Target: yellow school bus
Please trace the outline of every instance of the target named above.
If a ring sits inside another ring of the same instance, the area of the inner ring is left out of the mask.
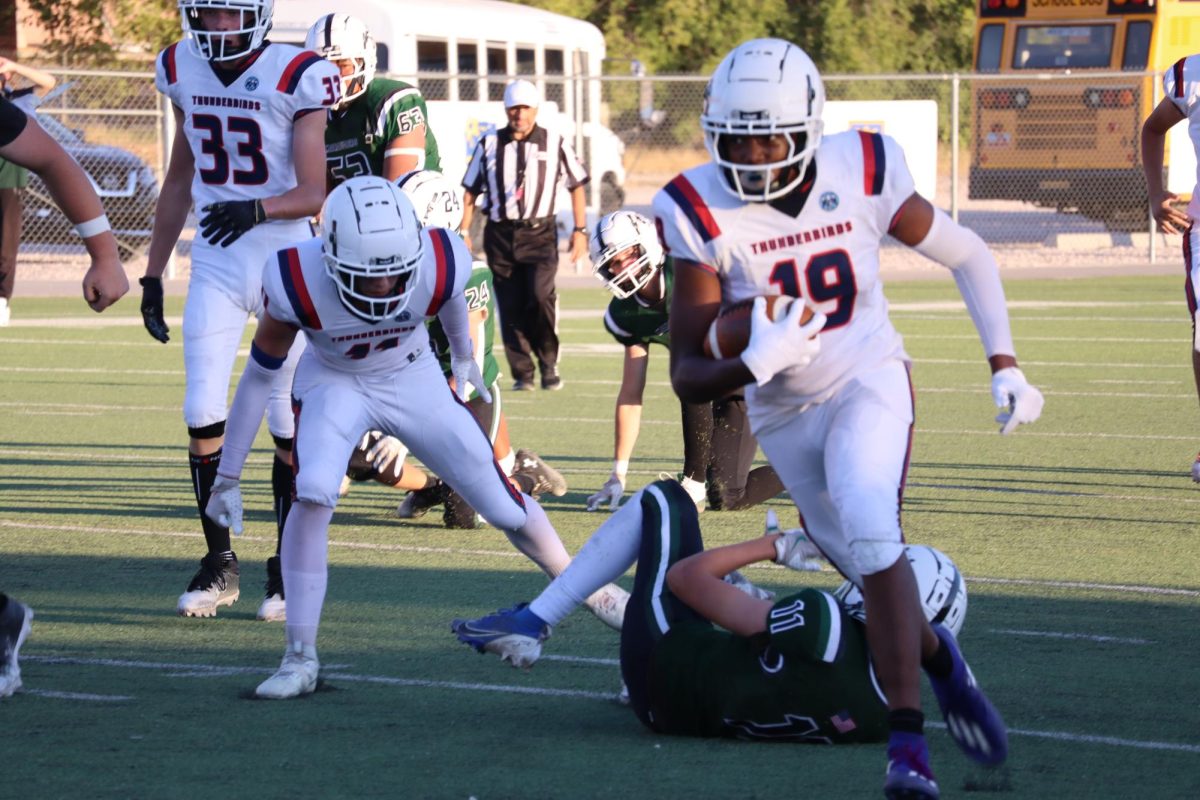
[[[1066,211],[1075,211],[1104,222],[1112,229],[1128,230],[1147,226],[1147,206],[1140,151],[1140,127],[1155,103],[1157,79],[1134,73],[1168,69],[1176,60],[1200,50],[1200,0],[979,0],[975,47],[975,71],[996,76],[977,80],[973,93],[973,127],[969,198],[1018,200]]]

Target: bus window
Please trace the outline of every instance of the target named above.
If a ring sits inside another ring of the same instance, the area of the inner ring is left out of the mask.
[[[1127,25],[1124,52],[1122,62],[1122,70],[1143,71],[1147,66],[1150,46],[1152,23],[1148,21],[1131,21]]]
[[[502,45],[489,44],[487,51],[487,72],[489,76],[488,89],[488,99],[492,101],[502,101],[508,73],[506,48]]]
[[[1004,27],[1000,24],[989,24],[982,27],[979,32],[979,42],[976,69],[980,72],[996,72],[1000,69]]]
[[[564,57],[563,50],[547,48],[544,55],[545,63],[545,72],[547,76],[564,76]],[[565,88],[564,83],[561,79],[557,80],[548,77],[545,90],[546,100],[555,102],[560,109],[565,108]]]
[[[388,58],[388,48],[387,44],[380,42],[376,42],[376,67],[377,71],[386,73],[388,70],[389,59]]]
[[[1021,26],[1016,30],[1016,44],[1013,54],[1013,68],[1024,70],[1106,68],[1111,66],[1114,31],[1114,25],[1110,24],[1092,25],[1069,25]]]
[[[423,40],[417,40],[417,69],[419,73],[434,72],[449,73],[448,45],[446,41]],[[448,87],[448,80],[430,79],[422,76],[419,80],[421,93],[426,100],[445,100],[449,98]]]
[[[516,75],[532,75],[536,74],[536,57],[535,50],[531,48],[524,48],[518,47],[516,50]]]
[[[478,101],[479,87],[477,80],[471,78],[479,73],[477,42],[459,40],[457,48],[457,54],[458,72],[460,76],[458,83],[458,99],[464,101]]]

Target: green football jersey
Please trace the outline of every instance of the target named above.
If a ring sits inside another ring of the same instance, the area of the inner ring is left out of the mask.
[[[623,346],[659,344],[669,348],[669,328],[668,313],[673,285],[673,261],[668,257],[661,271],[665,283],[663,302],[649,309],[638,302],[635,295],[625,299],[614,298],[609,304],[604,317],[604,327]]]
[[[483,377],[489,387],[496,382],[499,376],[499,365],[493,354],[495,306],[491,271],[484,262],[474,261],[472,272],[464,291],[469,313],[486,309],[486,317],[478,328],[470,330],[476,353],[476,361],[480,363]],[[428,323],[431,345],[447,378],[451,375],[451,359],[448,340],[439,320],[434,316]],[[469,399],[478,395],[473,386]]]
[[[424,98],[415,87],[398,80],[375,78],[364,93],[338,112],[331,112],[325,134],[327,168],[337,183],[362,175],[383,175],[384,150],[390,141],[421,126],[426,128],[424,169],[440,171],[440,161],[437,143],[428,121],[428,114]]]
[[[699,622],[675,623],[653,650],[650,668],[650,709],[657,729],[665,733],[696,736],[719,736],[756,740],[833,743],[873,742],[887,740],[887,706],[870,667],[864,626],[849,617],[831,594],[810,588],[778,600],[768,615],[768,632],[752,638],[738,636]]]

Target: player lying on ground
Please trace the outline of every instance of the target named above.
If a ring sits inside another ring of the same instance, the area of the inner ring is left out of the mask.
[[[265,313],[257,329],[231,411],[226,450],[206,513],[213,519],[241,531],[240,474],[266,406],[273,377],[302,329],[309,344],[297,367],[293,390],[297,411],[295,499],[285,527],[281,557],[286,596],[286,650],[279,670],[256,689],[258,697],[284,699],[314,692],[319,674],[316,640],[327,583],[327,537],[342,478],[351,453],[364,430],[376,428],[405,441],[416,456],[442,476],[521,551],[552,577],[563,571],[571,559],[538,502],[512,489],[493,459],[491,446],[468,410],[453,395],[430,349],[425,319],[437,314],[445,327],[453,356],[453,372],[461,398],[469,385],[484,386],[472,354],[463,289],[472,263],[463,241],[446,229],[421,227],[409,199],[387,179],[367,175],[343,183],[330,194],[322,210],[321,235],[279,251],[263,271]],[[626,592],[608,586],[589,599],[590,606],[617,627]]]
[[[888,739],[887,708],[874,674],[866,640],[861,592],[847,581],[834,593],[808,588],[771,600],[730,584],[725,576],[752,563],[772,561],[801,571],[814,568],[819,552],[800,528],[705,552],[695,506],[677,481],[657,481],[639,492],[590,538],[565,572],[533,601],[475,620],[457,620],[451,625],[459,640],[521,666],[533,665],[553,627],[575,609],[589,590],[623,574],[636,560],[637,570],[621,636],[620,664],[634,712],[646,726],[659,733],[825,743],[878,742]],[[955,641],[965,619],[968,598],[962,577],[949,559],[933,548],[911,544],[905,551],[916,575],[925,615],[935,627],[947,660],[945,673],[930,677],[945,711],[971,679]]]

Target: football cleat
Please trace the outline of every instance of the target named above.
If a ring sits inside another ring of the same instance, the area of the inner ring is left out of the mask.
[[[32,619],[34,615],[31,608],[9,597],[4,611],[0,616],[0,698],[11,696],[15,692],[21,689],[22,683],[18,659],[20,649],[30,632]]]
[[[190,582],[186,591],[179,598],[176,611],[180,616],[197,617],[215,617],[218,607],[225,605],[232,605],[240,596],[240,574],[236,555],[231,552],[227,554],[215,553],[208,554],[201,560],[199,569]]]
[[[435,477],[434,482],[422,489],[409,492],[396,511],[396,516],[401,519],[417,519],[425,515],[430,508],[443,504],[446,500],[451,489]]]
[[[930,677],[933,690],[952,738],[969,757],[982,764],[992,766],[1002,763],[1007,758],[1007,731],[1001,716],[977,685],[976,681],[960,651],[954,637],[947,628],[939,624],[931,626],[944,647],[948,649],[954,664],[951,673],[946,679]]]
[[[889,800],[938,800],[940,794],[938,786],[928,765],[928,750],[924,737],[916,734],[906,733],[892,733],[887,750],[888,762],[884,790],[885,797]]]
[[[265,586],[265,596],[257,611],[256,618],[262,621],[286,621],[286,607],[283,581],[281,571],[281,561],[279,556],[272,556],[267,563],[267,580]]]
[[[526,476],[532,480],[532,487],[526,490],[525,481],[519,481],[522,485],[522,491],[536,498],[547,492],[557,497],[561,497],[567,492],[568,486],[566,481],[560,472],[546,464],[543,459],[534,452],[526,449],[518,449],[515,455],[515,464],[513,470],[513,477]]]
[[[265,699],[288,699],[313,693],[317,686],[320,667],[314,646],[295,642],[290,644],[286,650],[279,669],[269,678],[258,686],[254,692],[257,697]]]
[[[481,653],[493,653],[518,668],[529,668],[540,658],[542,642],[549,637],[551,630],[547,624],[524,620],[518,613],[529,606],[526,602],[474,620],[455,619],[451,625],[451,630],[462,643],[470,645]]]
[[[702,512],[706,509],[707,495],[706,483],[686,477],[683,473],[673,474],[666,472],[660,472],[658,476],[659,480],[673,480],[679,483],[695,504],[698,512]]]
[[[609,583],[595,592],[585,600],[585,605],[600,621],[616,631],[621,631],[626,608],[629,598],[629,593],[617,585]]]
[[[1191,477],[1194,482],[1200,483],[1200,454],[1198,454],[1191,468]]]

